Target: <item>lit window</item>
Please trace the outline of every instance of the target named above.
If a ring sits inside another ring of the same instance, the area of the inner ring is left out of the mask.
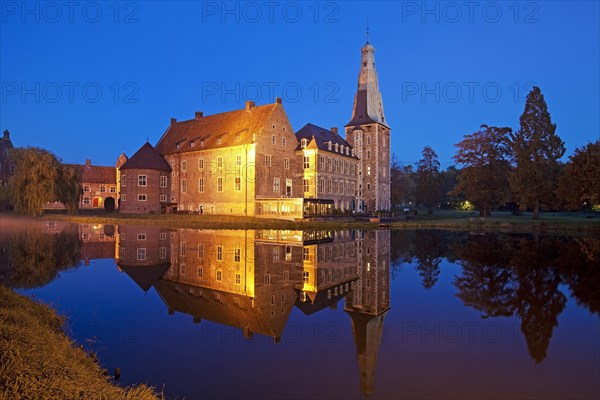
[[[240,177],[236,177],[235,180],[235,189],[236,191],[240,191],[241,189],[241,179]]]
[[[310,167],[310,158],[309,156],[305,156],[304,155],[303,160],[304,169],[309,169]]]
[[[310,277],[309,271],[303,271],[303,282],[306,283],[309,281],[309,275]]]
[[[240,285],[241,281],[241,277],[239,273],[236,273],[235,276],[235,283],[236,285]]]
[[[275,193],[279,193],[280,191],[280,179],[278,178],[274,178],[273,183],[273,192]]]
[[[304,148],[307,146],[308,142],[309,141],[305,138],[301,139],[301,147]]]
[[[222,245],[218,245],[217,248],[217,253],[216,257],[217,261],[222,261],[223,259],[223,247]]]
[[[223,179],[222,177],[218,177],[217,180],[217,191],[219,192],[223,192]]]
[[[204,191],[204,178],[199,178],[198,189],[200,193],[203,193]]]
[[[310,190],[310,183],[309,179],[303,179],[304,192],[309,192]]]
[[[221,270],[217,270],[216,273],[216,280],[220,282],[221,280],[222,282],[222,272]]]

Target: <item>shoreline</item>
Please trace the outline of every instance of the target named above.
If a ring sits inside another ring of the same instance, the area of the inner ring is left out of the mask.
[[[154,400],[163,397],[154,388],[141,384],[125,387],[112,380],[92,356],[86,352],[64,333],[63,326],[66,317],[60,316],[54,308],[0,284],[0,398],[10,399],[23,398],[41,398],[56,399],[79,398],[118,399],[133,399]]]
[[[72,215],[53,213],[47,213],[40,217],[43,220],[52,220],[79,223],[120,224],[162,226],[172,228],[205,229],[270,229],[293,230],[316,230],[329,229],[333,230],[356,229],[373,230],[378,229],[401,230],[428,229],[457,230],[471,230],[483,232],[497,232],[532,233],[537,232],[560,233],[589,233],[600,234],[600,213],[547,213],[537,220],[533,220],[528,215],[514,216],[507,212],[499,212],[489,217],[479,217],[467,212],[442,212],[431,215],[419,215],[406,220],[387,222],[356,221],[345,218],[334,218],[316,220],[310,219],[296,221],[222,215],[160,214],[126,214],[98,212]]]

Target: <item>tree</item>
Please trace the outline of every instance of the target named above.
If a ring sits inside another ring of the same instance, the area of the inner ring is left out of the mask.
[[[533,219],[538,219],[541,206],[553,207],[557,205],[556,194],[560,165],[558,160],[564,155],[565,150],[563,141],[555,133],[556,125],[552,123],[543,95],[538,87],[534,87],[527,97],[524,111],[520,118],[520,128],[516,133],[511,135],[511,148],[515,166],[510,178],[510,186],[521,209],[533,208]]]
[[[429,215],[433,213],[433,206],[439,204],[441,189],[441,183],[438,157],[434,150],[431,147],[425,146],[422,152],[422,158],[417,162],[416,183],[416,195],[417,201],[427,207]]]
[[[509,155],[510,155],[509,136],[513,131],[509,128],[501,128],[482,125],[480,130],[465,136],[463,140],[455,145],[458,149],[453,157],[455,161],[463,167],[459,175],[457,184],[452,193],[458,195],[462,194],[479,209],[480,216],[489,216],[493,208],[504,203],[509,196],[509,185],[508,178],[510,170]]]
[[[11,150],[11,156],[15,161],[15,172],[9,182],[8,194],[9,200],[17,212],[34,216],[41,215],[45,203],[59,201],[63,202],[69,211],[75,210],[79,201],[80,185],[78,175],[74,168],[62,165],[55,155],[46,150],[38,148],[20,148]]]
[[[595,142],[588,144],[582,148],[578,148],[570,158],[570,162],[566,164],[559,181],[559,195],[569,208],[574,209],[580,209],[585,203],[592,204],[600,204],[600,139]]]
[[[411,164],[402,165],[402,163],[396,159],[395,153],[394,155],[393,153],[391,163],[391,197],[393,206],[395,207],[399,205],[405,205],[409,203],[413,200],[414,184],[414,170]]]
[[[456,195],[453,191],[457,184],[460,171],[455,165],[450,165],[447,169],[441,172],[441,202],[442,208],[449,208],[456,209],[459,205],[464,199],[462,195]]]

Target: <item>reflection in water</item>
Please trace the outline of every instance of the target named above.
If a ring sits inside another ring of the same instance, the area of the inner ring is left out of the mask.
[[[173,230],[152,227],[120,226],[118,237],[119,268],[126,273],[146,292],[152,285],[167,306],[170,314],[176,311],[191,315],[196,324],[204,319],[240,329],[247,339],[256,333],[272,337],[278,343],[294,305],[308,315],[328,307],[335,308],[341,299],[348,296],[345,308],[351,318],[361,374],[361,390],[368,395],[373,389],[377,354],[381,340],[384,316],[389,307],[389,231],[363,231],[317,232],[255,230],[242,231]]]
[[[61,271],[97,258],[114,258],[120,271],[125,272],[145,293],[154,287],[170,313],[179,312],[190,315],[194,324],[206,320],[237,328],[247,339],[256,334],[271,337],[275,343],[279,343],[294,305],[307,316],[325,309],[335,309],[342,298],[352,328],[360,376],[360,391],[366,395],[374,393],[377,361],[386,316],[390,308],[390,276],[395,277],[403,264],[414,265],[425,289],[432,289],[438,281],[443,258],[461,266],[453,281],[457,296],[465,305],[480,312],[482,318],[517,317],[531,357],[538,364],[546,358],[553,332],[566,305],[566,298],[558,287],[567,284],[573,298],[593,313],[600,314],[600,269],[600,239],[592,238],[457,233],[444,231],[295,231],[249,230],[245,231],[170,229],[157,227],[76,225],[45,223],[11,232],[3,228],[0,237],[0,282],[16,288],[29,288],[48,284]]]

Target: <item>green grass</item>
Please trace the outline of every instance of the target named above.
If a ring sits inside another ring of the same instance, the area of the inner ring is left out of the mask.
[[[86,223],[154,225],[177,228],[218,229],[287,229],[300,230],[323,229],[378,229],[382,227],[378,222],[354,221],[348,219],[304,220],[293,221],[224,215],[154,214],[135,214],[107,213],[102,210],[85,210],[76,215],[68,215],[64,213],[46,213],[43,218],[48,219]],[[507,212],[494,212],[491,217],[480,218],[477,212],[470,212],[447,210],[438,210],[432,215],[427,215],[423,212],[408,219],[385,224],[384,228],[395,229],[449,229],[527,232],[538,231],[600,232],[600,212],[542,213],[540,219],[532,220],[530,212],[517,216]]]
[[[153,399],[162,398],[152,388],[142,385],[124,388],[112,383],[97,363],[84,351],[73,343],[62,331],[63,319],[56,314],[54,310],[44,304],[40,304],[5,287],[0,284],[0,399],[110,399]]]

